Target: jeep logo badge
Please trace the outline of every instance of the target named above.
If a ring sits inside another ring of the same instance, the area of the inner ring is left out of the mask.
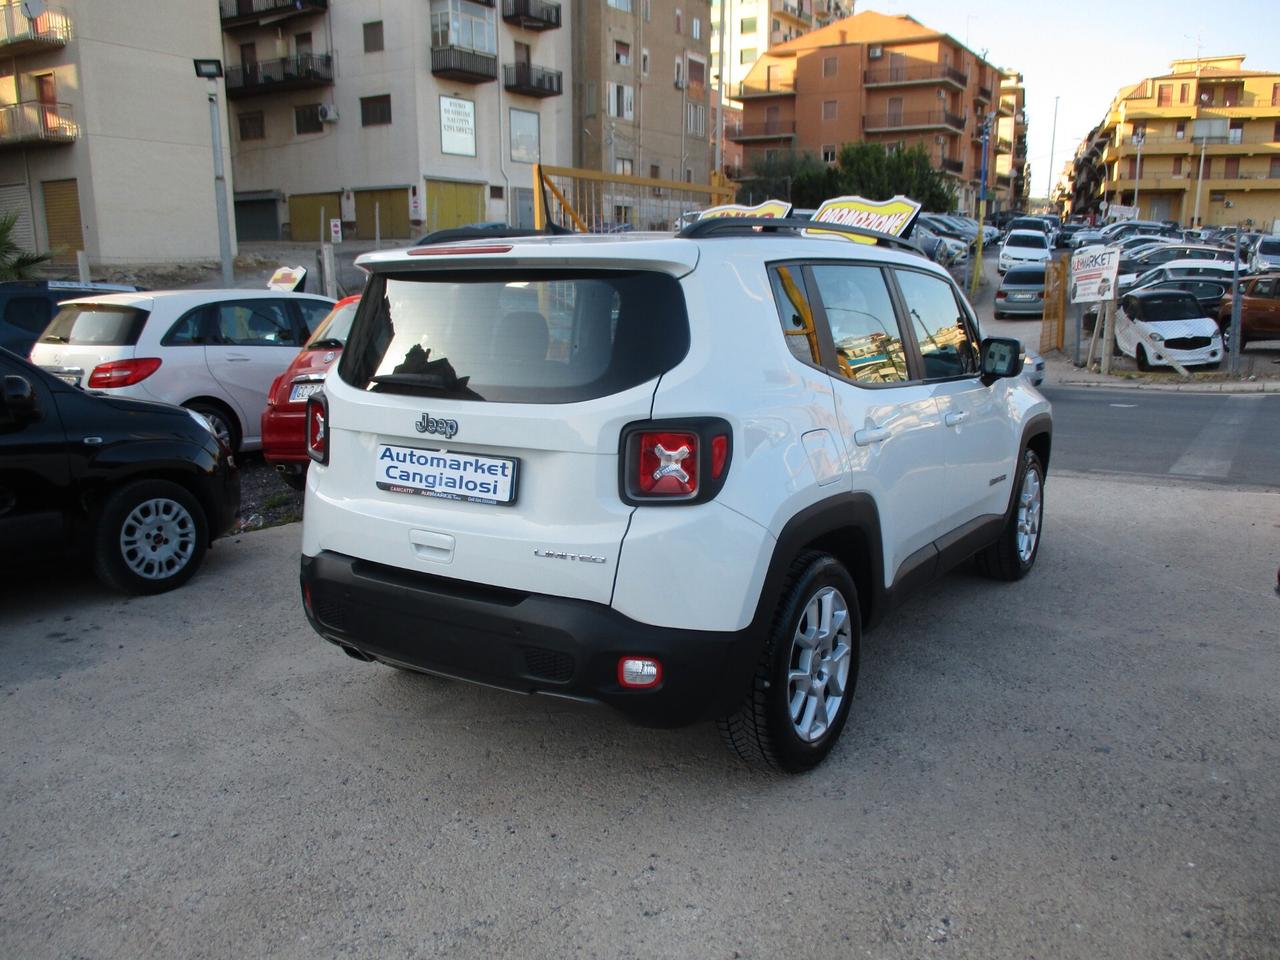
[[[424,413],[414,425],[417,432],[425,434],[437,434],[449,439],[458,433],[459,426],[456,420],[448,419],[438,419]]]

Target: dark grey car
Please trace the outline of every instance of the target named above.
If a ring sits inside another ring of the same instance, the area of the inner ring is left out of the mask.
[[[1002,319],[1009,316],[1042,316],[1044,303],[1045,271],[1042,266],[1011,267],[1004,275],[996,292],[994,315],[995,319]]]

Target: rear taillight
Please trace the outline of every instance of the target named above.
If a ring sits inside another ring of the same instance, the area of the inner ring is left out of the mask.
[[[267,407],[276,407],[276,394],[280,386],[284,374],[282,373],[273,380],[267,394]]]
[[[732,447],[730,426],[725,420],[708,418],[696,418],[689,420],[633,424],[623,432],[621,492],[623,501],[634,504],[680,504],[702,502],[712,499],[723,485],[728,469]]]
[[[999,290],[994,297],[998,300],[1007,299],[1007,291]]]
[[[95,366],[88,379],[87,386],[95,389],[131,386],[140,382],[155,372],[161,365],[160,358],[138,358],[134,359],[115,361]]]
[[[320,464],[327,464],[329,460],[329,431],[327,403],[322,393],[308,398],[306,408],[306,449],[310,458]]]

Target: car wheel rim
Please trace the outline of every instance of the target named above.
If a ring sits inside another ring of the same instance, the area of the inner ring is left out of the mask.
[[[1019,497],[1017,516],[1017,546],[1019,557],[1022,563],[1028,563],[1034,554],[1038,540],[1040,530],[1042,503],[1042,485],[1038,469],[1032,465],[1027,468]]]
[[[128,567],[137,575],[148,580],[161,580],[174,576],[186,566],[194,554],[196,543],[196,525],[189,511],[178,502],[165,498],[155,498],[141,502],[129,513],[121,527],[119,540],[122,555]]]
[[[851,625],[848,607],[843,595],[834,587],[824,587],[810,597],[797,624],[791,645],[787,683],[789,714],[796,734],[805,742],[813,743],[825,736],[838,715],[846,696],[852,660]]]

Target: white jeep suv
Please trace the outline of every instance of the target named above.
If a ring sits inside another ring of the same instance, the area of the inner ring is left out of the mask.
[[[976,554],[983,569],[999,579],[1020,579],[1036,562],[1051,429],[1049,404],[1021,375],[1017,340],[979,340],[973,312],[947,273],[903,241],[842,226],[822,237],[804,236],[805,220],[703,220],[676,234],[496,238],[366,254],[357,262],[371,274],[342,358],[307,411],[308,474],[300,571],[305,610],[315,630],[356,658],[533,693],[605,703],[644,724],[671,726],[713,718],[740,755],[789,772],[809,768],[825,757],[845,725],[857,678],[861,634],[907,592]]]

